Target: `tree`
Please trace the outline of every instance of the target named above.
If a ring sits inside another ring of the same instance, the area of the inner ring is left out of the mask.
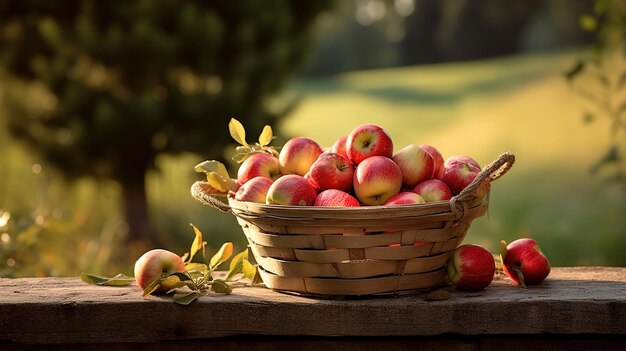
[[[124,1],[64,1],[26,0],[0,3],[0,63],[6,74],[18,81],[36,87],[40,94],[37,100],[6,88],[4,103],[9,111],[5,122],[12,134],[26,141],[69,178],[92,176],[116,180],[122,185],[124,206],[131,239],[147,239],[152,235],[148,219],[144,179],[146,171],[155,166],[154,160],[159,153],[197,152],[208,158],[220,158],[229,137],[225,127],[231,117],[237,117],[252,131],[258,131],[278,114],[268,110],[266,102],[302,64],[312,40],[310,30],[317,15],[330,7],[330,1],[247,0],[237,1],[170,1],[148,0]]]

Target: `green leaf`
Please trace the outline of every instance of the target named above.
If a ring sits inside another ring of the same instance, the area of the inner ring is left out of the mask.
[[[227,277],[224,279],[227,281],[232,281],[235,276],[236,275],[243,272],[243,258],[239,257],[238,259],[234,258],[231,262],[230,269],[229,269]]]
[[[590,32],[595,30],[597,27],[597,23],[598,25],[596,18],[590,15],[584,15],[579,18],[579,24],[581,28],[585,30]]]
[[[85,273],[81,273],[81,280],[86,283],[89,284],[103,286],[124,286],[132,284],[136,280],[132,277],[129,277],[122,274],[119,274],[113,277],[103,277]]]
[[[243,273],[243,261],[248,259],[248,249],[246,248],[245,250],[239,253],[233,257],[230,263],[227,277],[224,279],[227,281],[231,281],[234,277],[236,275],[240,273]]]
[[[215,255],[211,258],[209,266],[212,270],[214,269],[220,264],[226,261],[232,256],[233,250],[233,246],[232,242],[225,242]]]
[[[209,271],[209,267],[206,264],[202,263],[188,263],[185,265],[185,269],[186,269],[188,273],[195,272],[200,272],[204,274],[205,272]]]
[[[247,260],[249,256],[249,251],[247,247],[245,250],[235,255],[231,261],[229,268],[229,271],[232,271],[235,265],[238,264],[235,262],[241,258],[242,258]]]
[[[255,265],[251,264],[249,260],[245,259],[243,261],[243,277],[251,280],[255,280],[254,279],[257,273],[257,269]]]
[[[158,278],[153,281],[147,286],[144,288],[143,292],[143,296],[145,296],[149,295],[153,293],[160,288],[162,280],[162,278]]]
[[[201,231],[194,225],[190,223],[190,224],[193,229],[195,236],[190,248],[189,262],[192,262],[191,261],[197,252],[203,249],[203,239]]]
[[[257,267],[255,274],[254,278],[253,278],[251,283],[252,285],[263,284],[263,281],[258,268]]]
[[[231,119],[228,126],[231,137],[240,144],[245,146],[249,145],[248,144],[245,139],[246,137],[245,129],[241,123],[237,120],[233,118],[231,118]]]
[[[273,132],[271,126],[267,125],[265,125],[259,137],[259,145],[262,147],[268,145],[271,141],[273,137]]]
[[[227,282],[221,279],[217,279],[212,282],[211,286],[211,290],[217,293],[220,293],[229,294],[232,292],[232,288],[229,286]]]
[[[194,291],[195,292],[186,293],[174,294],[173,301],[179,304],[184,305],[188,305],[192,302],[196,300],[200,295],[199,293]]]
[[[580,60],[578,60],[574,66],[568,71],[565,74],[566,78],[570,81],[571,81],[578,75],[582,72],[585,67],[585,62]]]

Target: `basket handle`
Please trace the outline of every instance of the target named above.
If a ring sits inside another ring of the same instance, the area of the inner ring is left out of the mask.
[[[515,161],[515,155],[509,151],[502,154],[483,169],[470,184],[457,195],[455,201],[466,201],[471,200],[475,197],[475,193],[485,180],[493,181],[499,178],[507,172],[513,165]]]
[[[223,212],[229,212],[231,209],[231,207],[213,196],[209,195],[212,189],[209,184],[205,181],[196,181],[191,188],[191,193],[194,198],[204,204],[212,207]]]

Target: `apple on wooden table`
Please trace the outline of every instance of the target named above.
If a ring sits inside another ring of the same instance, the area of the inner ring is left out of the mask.
[[[447,265],[447,271],[448,277],[455,287],[460,290],[471,291],[478,291],[483,289],[490,285],[493,279],[495,271],[495,261],[492,254],[487,250],[481,246],[472,244],[467,244],[458,247],[454,252]]]
[[[534,239],[528,238],[522,238],[513,241],[507,245],[503,239],[500,244],[500,252],[504,271],[509,278],[514,282],[524,287],[540,283],[549,275],[551,268],[548,260],[541,250],[538,244]]]
[[[169,275],[175,273],[181,273],[185,271],[185,264],[180,256],[172,252],[162,249],[153,249],[143,254],[136,262],[134,266],[134,276],[139,287],[143,290],[154,281],[165,275]],[[170,290],[171,287],[168,287],[165,281],[153,294],[163,294]]]

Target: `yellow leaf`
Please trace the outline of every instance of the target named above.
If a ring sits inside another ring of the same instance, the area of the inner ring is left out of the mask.
[[[231,137],[240,144],[246,146],[248,145],[245,139],[246,136],[244,127],[243,126],[239,121],[233,118],[231,118],[231,119],[228,126]]]
[[[267,125],[263,128],[263,129],[259,137],[259,145],[262,147],[268,145],[271,141],[273,137],[273,134],[271,126]]]
[[[243,269],[242,267],[244,279],[245,278],[249,278],[247,279],[253,280],[257,272],[257,268],[251,263],[246,259],[244,259],[243,262]]]
[[[191,261],[197,252],[203,248],[203,239],[202,234],[198,228],[192,224],[190,224],[194,230],[195,236],[190,249],[190,254],[188,258],[190,262]]]
[[[210,265],[211,269],[215,268],[220,264],[226,261],[230,258],[233,253],[233,246],[232,242],[227,242],[222,245],[222,246],[218,252],[212,257],[210,261]]]
[[[245,249],[245,250],[235,255],[231,261],[229,268],[229,271],[233,271],[236,265],[237,261],[241,258],[245,259],[247,260],[249,256],[248,253],[248,248]]]
[[[230,179],[229,174],[224,164],[218,161],[212,160],[208,160],[200,163],[195,166],[194,170],[199,173],[208,173],[212,172],[217,173],[221,177],[225,179]]]
[[[223,193],[228,192],[229,188],[229,183],[230,179],[225,179],[215,172],[210,172],[206,174],[207,178],[207,182],[208,182],[210,186]]]

